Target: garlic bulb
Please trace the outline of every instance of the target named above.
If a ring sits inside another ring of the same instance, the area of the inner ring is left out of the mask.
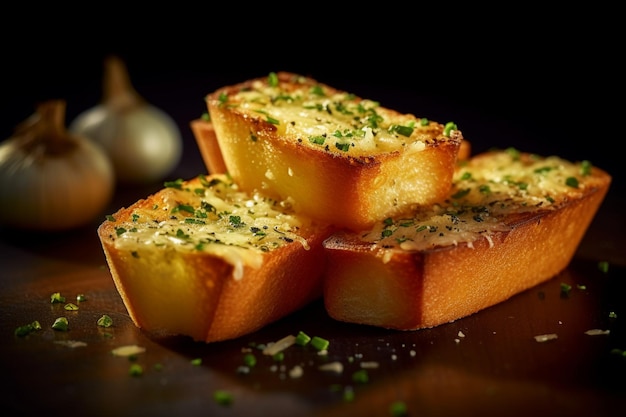
[[[104,95],[102,103],[79,114],[69,127],[70,131],[87,137],[101,144],[106,150],[112,161],[118,181],[129,184],[145,184],[162,180],[178,165],[182,155],[182,139],[180,131],[173,119],[165,112],[146,102],[132,87],[125,64],[118,57],[110,57],[105,61],[104,80]]]
[[[39,105],[35,113],[16,129],[14,136],[0,143],[0,224],[15,228],[45,231],[59,231],[84,225],[101,215],[112,199],[115,183],[114,171],[111,162],[103,149],[87,139],[67,133],[64,122],[66,103],[60,100],[52,100]]]

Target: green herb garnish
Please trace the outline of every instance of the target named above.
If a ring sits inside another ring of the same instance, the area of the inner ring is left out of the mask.
[[[268,76],[267,81],[269,86],[274,87],[278,86],[279,82],[279,80],[276,72],[270,72]]]
[[[319,145],[323,145],[325,141],[325,137],[321,136],[312,136],[308,138],[310,142]]]
[[[52,329],[59,331],[67,331],[69,327],[69,323],[66,317],[58,317],[54,322],[52,326]]]
[[[520,159],[521,154],[520,151],[515,148],[511,147],[510,147],[506,149],[506,153],[510,156],[512,160],[516,161]]]
[[[62,295],[58,292],[51,294],[51,302],[52,304],[59,303],[64,303],[66,300],[64,296],[60,296]]]
[[[583,160],[581,163],[581,175],[586,176],[591,175],[593,166],[591,162],[587,160]]]
[[[230,405],[232,404],[234,399],[232,394],[230,392],[223,390],[217,390],[215,391],[214,392],[213,397],[216,403],[220,405],[226,405],[224,406]]]
[[[402,417],[407,415],[408,411],[406,403],[405,403],[401,401],[396,401],[391,404],[389,408],[389,412],[392,417]]]
[[[453,199],[459,199],[464,197],[468,194],[470,193],[471,189],[469,188],[461,190],[460,190],[455,193],[450,197]]]
[[[314,347],[318,350],[325,350],[327,349],[329,345],[329,341],[320,337],[316,336],[314,336],[311,340],[311,345]]]
[[[104,314],[97,320],[97,324],[98,326],[107,328],[112,326],[113,325],[113,321],[111,317],[105,314]]]
[[[335,144],[336,148],[344,152],[346,152],[349,150],[350,146],[350,144],[348,143],[342,143],[336,142]]]
[[[177,189],[182,190],[182,187],[184,180],[179,178],[173,181],[168,181],[164,182],[164,187],[169,188],[173,188]]]
[[[458,130],[457,126],[456,124],[452,122],[449,122],[445,124],[444,128],[443,135],[449,137],[451,133],[452,130]]]
[[[323,88],[319,85],[315,85],[310,90],[312,94],[319,96],[325,96],[325,94]]]
[[[350,402],[354,401],[355,397],[354,389],[352,387],[348,386],[344,388],[343,395],[343,400],[346,402]]]
[[[301,346],[303,346],[307,344],[311,341],[311,337],[302,331],[298,331],[300,332],[297,334],[295,343]]]
[[[257,361],[256,356],[250,353],[249,353],[244,356],[244,362],[246,366],[253,367],[256,365]]]
[[[568,177],[565,182],[567,186],[574,188],[578,188],[579,184],[579,181],[574,177]]]
[[[42,327],[38,321],[32,321],[34,322],[16,328],[14,332],[15,336],[22,337],[26,336],[31,333],[38,330],[41,330]]]
[[[398,134],[406,137],[410,137],[414,131],[413,127],[407,126],[395,125],[393,125],[388,129],[392,132],[398,133]]]
[[[134,363],[130,365],[129,371],[129,375],[135,377],[140,376],[143,374],[143,370],[142,366],[136,363]]]
[[[609,271],[609,262],[607,261],[602,261],[598,262],[598,268],[601,272],[606,273]]]
[[[357,383],[367,383],[369,380],[369,376],[367,370],[363,369],[357,371],[352,374],[352,380]]]
[[[279,120],[268,115],[266,117],[266,121],[274,125],[279,125],[280,123],[280,121]]]

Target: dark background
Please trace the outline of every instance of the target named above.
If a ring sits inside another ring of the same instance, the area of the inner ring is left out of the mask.
[[[281,70],[303,73],[338,88],[380,101],[382,105],[442,122],[455,121],[477,153],[492,147],[515,146],[525,151],[559,155],[572,160],[587,159],[611,172],[615,178],[613,189],[623,189],[622,145],[623,138],[623,48],[617,10],[595,9],[590,6],[549,11],[527,5],[524,9],[480,9],[476,4],[467,9],[440,4],[436,8],[419,3],[346,5],[340,12],[331,5],[283,5],[264,3],[255,9],[242,4],[216,4],[203,8],[172,6],[160,9],[157,4],[132,12],[127,6],[111,4],[64,10],[39,8],[5,15],[2,32],[3,66],[0,138],[8,138],[16,125],[33,113],[36,102],[52,98],[66,98],[68,124],[78,113],[98,103],[101,97],[102,60],[109,54],[117,54],[126,61],[134,86],[147,100],[171,114],[179,124],[186,142],[185,152],[189,160],[200,161],[188,123],[205,111],[203,96],[221,86]]]

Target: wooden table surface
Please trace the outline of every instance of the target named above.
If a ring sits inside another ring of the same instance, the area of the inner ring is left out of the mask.
[[[101,219],[77,230],[46,235],[0,228],[0,366],[5,382],[0,394],[2,415],[169,416],[206,415],[285,416],[387,416],[393,402],[404,402],[411,416],[497,416],[506,415],[611,416],[626,415],[626,306],[626,263],[622,244],[626,229],[623,218],[624,199],[618,185],[608,195],[570,266],[558,276],[505,302],[458,321],[427,330],[402,332],[341,323],[328,318],[320,301],[253,334],[235,340],[211,344],[197,343],[183,337],[163,337],[146,334],[133,325],[113,284],[95,230]],[[168,95],[156,95],[176,118],[185,136],[185,156],[173,177],[189,177],[205,171],[187,123],[201,112],[201,93],[197,103],[175,106]],[[281,363],[261,354],[259,346],[301,331],[330,340],[327,355],[320,355],[310,347],[289,347]],[[107,213],[158,190],[160,183],[143,187],[119,188]],[[51,304],[51,295],[58,292],[72,303],[80,293],[87,296],[76,311],[65,311],[62,304]],[[129,345],[142,346],[146,351],[130,358],[112,355],[113,349]],[[37,320],[43,328],[25,337],[14,336],[14,329]],[[227,390],[234,397],[231,405],[218,405],[213,396],[217,390]],[[69,319],[69,331],[53,331],[52,322],[61,315]],[[341,373],[319,370],[322,364],[337,361],[344,365]],[[258,364],[244,372],[244,355],[253,352]],[[107,313],[114,320],[111,328],[98,327],[97,319]],[[367,369],[368,382],[353,381],[354,372]],[[557,339],[539,343],[534,336],[556,333]],[[129,375],[133,363],[142,366],[142,375]],[[573,286],[567,298],[561,292],[562,282]],[[609,261],[609,272],[599,271],[598,262]],[[585,334],[593,329],[606,331],[598,335]]]

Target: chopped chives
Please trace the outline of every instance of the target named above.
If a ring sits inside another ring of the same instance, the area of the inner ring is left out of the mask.
[[[573,177],[567,177],[565,183],[566,181],[566,185],[573,188],[578,188],[579,184],[577,178]]]
[[[452,130],[457,130],[457,126],[456,124],[452,122],[449,122],[445,124],[443,134],[448,137],[450,136]]]
[[[598,268],[601,272],[606,273],[608,272],[609,268],[609,262],[607,261],[601,261],[599,262],[598,263]]]
[[[256,356],[250,353],[249,353],[244,356],[244,364],[250,367],[254,367],[256,365],[257,361]]]
[[[136,363],[132,363],[129,368],[129,375],[132,376],[140,376],[143,374],[143,370],[142,366]]]
[[[63,317],[58,317],[54,322],[52,326],[52,329],[60,331],[67,331],[69,327],[69,324],[67,318]]]
[[[26,336],[31,333],[42,328],[38,321],[33,321],[33,322],[16,328],[14,332],[15,336],[22,337]]]
[[[273,72],[270,72],[268,76],[268,85],[272,87],[274,87],[278,86],[279,82],[278,76],[277,73]]]
[[[299,331],[299,332],[296,337],[296,344],[303,346],[307,344],[311,341],[311,337],[302,331]]]
[[[221,405],[231,405],[233,402],[233,397],[231,393],[225,390],[215,390],[213,396],[215,402]]]
[[[109,316],[105,314],[106,315],[102,315],[97,321],[97,324],[98,326],[107,328],[112,326],[113,322],[112,318]]]
[[[59,303],[64,303],[66,299],[65,298],[64,296],[63,296],[58,292],[51,294],[51,302],[52,304]]]
[[[329,345],[329,341],[320,337],[316,336],[314,336],[311,340],[311,342],[312,346],[316,348],[318,350],[323,350],[327,349]]]
[[[405,403],[401,401],[395,401],[390,405],[389,410],[391,416],[396,417],[406,416],[407,414],[407,407]]]
[[[367,383],[369,380],[369,376],[367,372],[367,370],[363,369],[357,371],[352,374],[352,379],[354,382],[361,383]]]

